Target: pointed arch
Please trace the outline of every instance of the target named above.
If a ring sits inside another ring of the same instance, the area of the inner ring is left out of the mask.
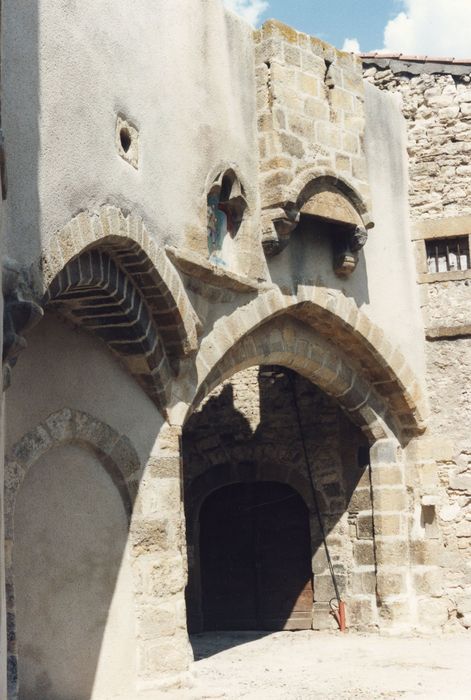
[[[136,495],[140,468],[140,461],[136,451],[129,439],[98,419],[84,412],[68,408],[64,408],[50,415],[46,420],[24,435],[14,446],[5,458],[5,549],[7,553],[6,559],[5,576],[7,596],[8,658],[8,678],[9,692],[12,698],[16,698],[18,693],[18,664],[16,640],[17,615],[12,555],[14,536],[14,516],[17,497],[26,476],[40,458],[55,448],[69,444],[81,446],[90,451],[96,456],[113,480],[120,494],[129,520]]]
[[[193,395],[188,397],[188,403],[194,406],[216,385],[236,371],[252,364],[287,364],[317,384],[328,393],[342,399],[348,412],[367,430],[375,432],[378,420],[389,419],[405,439],[422,433],[425,428],[428,409],[420,383],[399,349],[390,343],[382,330],[357,308],[356,304],[341,293],[308,285],[299,287],[297,296],[284,296],[279,289],[273,289],[218,321],[210,334],[203,339],[196,361],[197,385]]]
[[[178,274],[168,260],[163,250],[159,249],[147,232],[141,219],[133,214],[126,216],[115,207],[103,207],[98,216],[82,212],[57,234],[42,258],[43,304],[54,308],[74,322],[98,335],[121,360],[161,411],[165,414],[174,373],[180,360],[197,348],[197,323],[195,315]]]
[[[197,348],[197,319],[178,274],[168,259],[163,248],[159,247],[147,229],[141,217],[134,213],[126,214],[115,206],[104,206],[96,213],[82,211],[54,236],[38,264],[42,283],[41,296],[46,294],[48,287],[65,266],[83,252],[91,248],[109,248],[120,260],[127,273],[134,277],[138,285],[142,285],[142,289],[155,315],[157,324],[166,330],[172,351],[176,356],[183,357]]]

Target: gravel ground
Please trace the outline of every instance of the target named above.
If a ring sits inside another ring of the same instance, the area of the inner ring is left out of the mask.
[[[195,656],[193,671],[195,682],[193,689],[185,693],[185,697],[194,700],[212,699],[281,700],[307,700],[382,699],[471,700],[471,635],[466,634],[436,638],[412,637],[405,638],[368,635],[307,632],[280,632],[269,634],[247,632],[233,633],[208,633],[192,636],[192,643]]]

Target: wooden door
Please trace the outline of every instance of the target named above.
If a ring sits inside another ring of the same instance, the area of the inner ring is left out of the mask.
[[[308,511],[301,497],[289,486],[275,482],[260,482],[229,485],[220,489],[207,498],[202,508],[200,518],[200,546],[202,589],[202,603],[205,629],[227,630],[258,629],[307,629],[311,627],[313,599]]]

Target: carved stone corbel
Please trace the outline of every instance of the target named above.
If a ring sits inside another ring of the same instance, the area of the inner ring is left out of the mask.
[[[356,227],[350,234],[350,240],[349,242],[351,251],[357,252],[363,248],[366,243],[368,239],[368,232],[366,228],[360,226],[356,226]]]
[[[26,332],[38,323],[43,315],[43,309],[33,298],[26,271],[15,261],[9,258],[3,258],[2,265],[2,285],[4,305],[3,326],[3,352],[2,356],[3,376],[3,390],[7,389],[11,381],[11,373],[20,353],[27,345],[26,341],[22,334]]]
[[[368,238],[368,233],[366,229],[360,226],[356,227],[348,231],[347,235],[341,237],[340,241],[334,247],[334,270],[336,275],[340,277],[348,277],[355,270],[359,258],[358,253],[364,246]]]
[[[287,246],[292,232],[298,224],[300,219],[300,213],[294,206],[286,205],[265,210],[262,214],[262,243],[266,256],[272,256],[278,254]]]

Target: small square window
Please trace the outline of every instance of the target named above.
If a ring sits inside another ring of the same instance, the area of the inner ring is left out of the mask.
[[[461,271],[470,269],[470,262],[469,239],[467,235],[453,238],[431,239],[426,241],[427,267],[429,273],[437,273],[457,271]]]

